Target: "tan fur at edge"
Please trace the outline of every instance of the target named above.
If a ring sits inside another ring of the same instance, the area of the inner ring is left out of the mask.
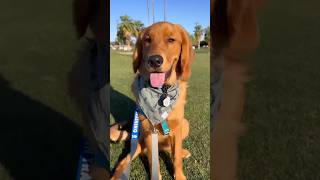
[[[213,146],[213,152],[211,155],[211,168],[214,180],[232,180],[237,179],[238,140],[240,134],[244,128],[241,122],[245,99],[245,91],[244,84],[248,79],[247,71],[249,63],[245,57],[257,47],[259,38],[258,33],[256,17],[256,9],[261,3],[260,1],[250,0],[243,1],[233,0],[228,0],[228,19],[231,32],[229,39],[229,46],[225,48],[223,53],[225,66],[223,70],[224,74],[223,85],[223,101],[218,111],[217,118],[214,125],[213,137],[211,137]]]

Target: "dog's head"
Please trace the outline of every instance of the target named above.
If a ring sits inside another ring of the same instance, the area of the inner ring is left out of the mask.
[[[191,68],[190,66],[193,59],[194,54],[191,41],[189,36],[187,32],[179,25],[174,24],[166,22],[160,22],[152,25],[144,29],[139,35],[137,39],[136,46],[133,56],[133,67],[135,74],[138,70],[139,73],[148,78],[150,78],[151,86],[153,83],[160,85],[164,83],[170,84],[174,83],[178,80],[186,81],[190,77],[191,73]]]

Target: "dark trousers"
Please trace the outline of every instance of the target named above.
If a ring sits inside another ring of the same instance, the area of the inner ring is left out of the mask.
[[[100,153],[104,155],[106,160],[109,162],[109,116],[110,112],[109,97],[109,75],[110,69],[109,71],[108,61],[109,49],[106,44],[100,44],[91,40],[89,40],[92,45],[90,51],[90,59],[89,63],[90,69],[89,79],[90,83],[89,82],[90,87],[88,92],[87,107],[89,115],[89,120],[90,128],[95,139]]]

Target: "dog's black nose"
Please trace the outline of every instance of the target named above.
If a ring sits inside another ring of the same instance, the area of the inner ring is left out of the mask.
[[[148,63],[150,66],[150,67],[154,68],[158,68],[163,64],[163,60],[162,56],[158,55],[152,55],[154,56],[150,56],[148,59]]]

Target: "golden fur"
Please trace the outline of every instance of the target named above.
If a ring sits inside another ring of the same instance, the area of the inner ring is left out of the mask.
[[[180,94],[175,105],[167,118],[167,121],[170,129],[170,133],[167,137],[161,134],[162,130],[160,125],[156,126],[159,131],[159,150],[172,153],[175,179],[182,180],[186,178],[183,172],[183,166],[182,157],[188,157],[191,155],[188,151],[182,148],[182,141],[188,136],[189,130],[189,124],[184,115],[184,107],[186,102],[187,86],[187,81],[191,74],[190,66],[193,59],[193,51],[190,39],[187,32],[182,27],[178,25],[165,22],[161,22],[152,25],[141,32],[138,38],[133,56],[133,70],[140,75],[148,77],[148,76],[151,71],[146,62],[148,57],[152,55],[161,55],[163,58],[163,63],[160,69],[163,72],[169,72],[165,82],[167,84],[179,83]],[[151,135],[153,128],[150,122],[143,116],[139,115],[139,119],[141,124],[141,129],[138,147],[133,159],[141,153],[146,154],[148,159],[151,173],[151,157],[152,159],[151,150]],[[129,154],[124,159],[119,162],[112,179],[118,179],[125,169],[131,159]],[[169,42],[170,38],[175,40],[173,42]],[[161,180],[160,168],[158,172]]]

